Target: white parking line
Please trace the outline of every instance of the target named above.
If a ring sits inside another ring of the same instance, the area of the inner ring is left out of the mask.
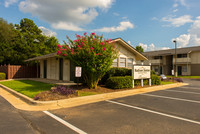
[[[180,120],[192,123],[200,125],[200,122],[188,119],[176,116],[163,113],[151,110],[138,107],[134,106],[121,103],[109,100],[105,100],[108,102],[120,105],[131,108],[144,111],[156,114],[168,117]]]
[[[87,133],[72,125],[64,120],[53,114],[47,111],[43,111],[43,112],[53,118],[61,123],[66,126],[78,133],[81,134],[87,134]]]
[[[193,92],[183,91],[173,90],[169,89],[171,90],[161,90],[163,91],[176,92],[184,93],[195,94],[200,94],[200,93]]]
[[[149,96],[162,98],[176,100],[183,101],[195,103],[200,103],[200,101],[191,100],[178,98],[171,97],[163,96],[156,95],[148,94],[144,93],[146,94],[139,94],[142,95]]]
[[[196,87],[178,87],[180,88],[193,89],[195,89],[200,90],[200,88]]]

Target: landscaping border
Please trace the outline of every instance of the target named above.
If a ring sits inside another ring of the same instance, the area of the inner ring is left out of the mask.
[[[36,101],[32,99],[5,86],[1,84],[0,83],[0,87],[4,89],[16,97],[20,98],[21,100],[30,105],[35,106],[42,106],[55,105],[63,107],[71,107],[85,104],[92,103],[105,100],[112,99],[129,96],[137,94],[149,92],[166,89],[171,88],[188,85],[187,83],[175,83],[173,84],[163,85],[148,87],[146,88],[132,89],[121,91],[114,92],[101,94],[86,96],[72,98],[59,100],[45,101]]]

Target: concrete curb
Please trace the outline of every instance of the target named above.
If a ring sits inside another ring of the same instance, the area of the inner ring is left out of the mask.
[[[23,101],[30,106],[40,106],[38,107],[46,106],[48,107],[53,106],[52,109],[61,108],[71,107],[85,104],[92,103],[105,100],[112,99],[129,96],[137,94],[149,92],[166,89],[171,88],[188,85],[187,83],[175,83],[173,84],[163,85],[148,87],[147,88],[133,89],[121,91],[108,93],[94,95],[88,96],[79,97],[66,99],[53,101],[36,101],[32,99],[5,86],[1,84],[0,83],[0,87],[1,87],[13,95],[19,98]],[[24,109],[22,110],[26,110],[28,109]]]

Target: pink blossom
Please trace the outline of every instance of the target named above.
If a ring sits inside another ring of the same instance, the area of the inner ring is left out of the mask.
[[[58,44],[58,48],[61,48],[61,46],[62,45]]]
[[[73,52],[73,49],[71,49],[71,52]]]
[[[88,34],[86,33],[85,31],[84,35]]]
[[[57,51],[57,55],[61,54],[61,52],[59,51]]]
[[[82,41],[81,43],[82,47],[84,44]]]
[[[95,35],[95,33],[90,33],[93,35]]]
[[[94,50],[94,48],[92,47],[89,49]]]
[[[76,35],[77,38],[81,38],[81,36],[80,35]]]
[[[79,45],[76,46],[79,48],[81,48],[81,46]]]
[[[64,54],[64,56],[67,56],[67,54]]]
[[[104,47],[104,52],[106,49],[106,47]]]
[[[104,45],[105,45],[103,41],[101,44]]]

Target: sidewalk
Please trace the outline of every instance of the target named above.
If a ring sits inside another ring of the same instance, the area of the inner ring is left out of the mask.
[[[78,97],[74,98],[66,99],[54,101],[34,101],[35,104],[29,104],[23,101],[19,98],[10,93],[4,89],[2,88],[0,88],[0,95],[4,98],[11,104],[16,108],[21,110],[32,111],[40,111],[57,109],[64,108],[72,107],[81,105],[86,104],[102,101],[112,99],[117,98],[139,94],[149,92],[171,88],[183,86],[188,85],[187,83],[174,83],[176,84],[162,85],[145,88],[136,89],[132,89],[123,91],[109,93],[93,95],[89,96]]]

